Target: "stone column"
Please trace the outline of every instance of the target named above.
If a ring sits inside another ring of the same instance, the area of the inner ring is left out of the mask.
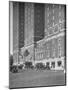
[[[25,51],[27,49],[29,53],[29,54],[26,59],[27,60],[29,61],[30,59],[32,62],[33,58],[33,48],[34,44],[33,46],[34,42],[34,4],[32,3],[25,3],[25,21],[24,25],[25,29],[24,34],[25,34],[24,37],[24,45]]]
[[[17,65],[18,63],[18,34],[19,22],[19,4],[16,2],[14,2],[13,5],[13,56],[14,64]]]

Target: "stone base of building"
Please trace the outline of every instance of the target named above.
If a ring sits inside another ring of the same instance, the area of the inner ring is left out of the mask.
[[[50,68],[50,70],[65,70],[65,57],[60,57],[62,58],[58,58],[52,59],[53,58],[46,60],[47,59],[41,60],[29,61],[28,62],[32,62],[33,66],[35,67],[37,63],[42,63],[46,66],[47,64]],[[20,65],[24,65],[25,62],[27,62],[27,61],[24,62],[17,63],[13,64],[19,66]]]
[[[46,66],[48,63],[51,70],[64,70],[65,68],[65,58],[63,57],[59,58],[52,59],[44,60],[46,59],[38,61],[37,60],[34,62],[35,64],[40,63],[42,63]]]

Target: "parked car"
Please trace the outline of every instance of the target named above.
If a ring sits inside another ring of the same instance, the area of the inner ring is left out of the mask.
[[[18,66],[14,65],[13,64],[11,72],[14,73],[18,73]]]
[[[37,63],[35,66],[36,69],[39,70],[45,70],[45,65],[42,63]]]
[[[33,69],[34,67],[32,63],[33,62],[30,62],[26,61],[25,64],[25,68],[28,69]]]
[[[22,69],[24,65],[22,64],[21,63],[18,67],[18,69],[22,70]]]

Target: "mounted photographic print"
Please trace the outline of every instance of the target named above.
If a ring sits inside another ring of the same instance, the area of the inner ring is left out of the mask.
[[[66,85],[66,5],[62,4],[56,4],[42,3],[24,2],[9,1],[9,23],[10,21],[9,26],[10,31],[9,36],[10,37],[9,42],[10,49],[9,54],[9,88],[25,88],[36,87],[55,86],[61,86]]]

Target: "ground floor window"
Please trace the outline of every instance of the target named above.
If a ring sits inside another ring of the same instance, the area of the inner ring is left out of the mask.
[[[62,62],[60,61],[57,62],[57,63],[59,67],[61,66]]]
[[[51,67],[54,68],[55,68],[55,62],[51,62]]]
[[[46,65],[49,66],[49,62],[46,62]]]

